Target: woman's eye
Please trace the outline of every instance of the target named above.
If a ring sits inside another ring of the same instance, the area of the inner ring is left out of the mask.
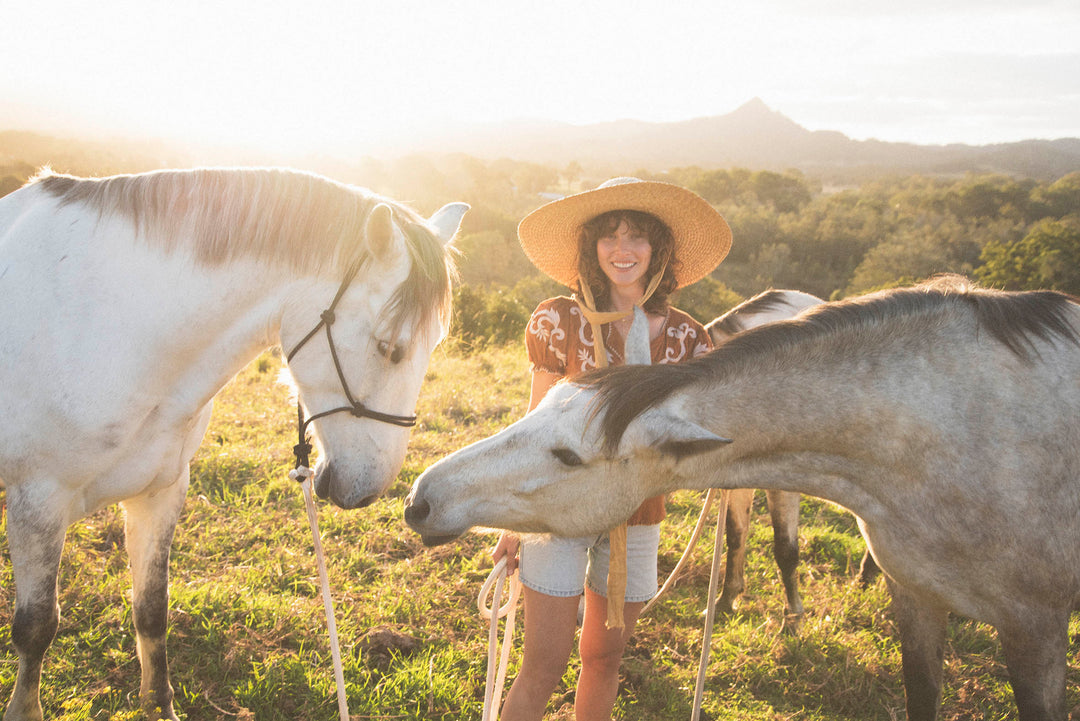
[[[562,448],[556,448],[551,451],[554,456],[562,463],[567,466],[579,466],[584,464],[580,456],[570,449]]]
[[[404,356],[404,351],[400,346],[384,341],[379,341],[377,345],[379,354],[388,359],[391,363],[396,364],[400,362]]]

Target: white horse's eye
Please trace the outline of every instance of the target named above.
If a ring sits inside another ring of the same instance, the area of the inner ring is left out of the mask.
[[[394,364],[398,364],[404,357],[404,350],[400,345],[392,344],[386,341],[378,341],[377,345],[379,354]]]
[[[565,465],[570,467],[583,465],[583,461],[579,455],[570,449],[564,448],[554,448],[551,452],[559,461]]]

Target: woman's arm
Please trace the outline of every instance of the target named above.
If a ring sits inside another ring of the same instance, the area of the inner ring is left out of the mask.
[[[558,374],[545,371],[541,371],[537,370],[532,372],[532,381],[529,405],[527,410],[532,411],[539,403],[554,384],[561,380],[562,376]]]

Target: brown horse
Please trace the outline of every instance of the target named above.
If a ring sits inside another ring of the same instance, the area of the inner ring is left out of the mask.
[[[889,584],[901,645],[909,720],[934,720],[939,706],[947,616],[952,611],[994,625],[1001,641],[1021,721],[1064,721],[1068,619],[1080,596],[1080,306],[1072,298],[1053,292],[1004,293],[976,288],[951,276],[913,289],[894,290],[812,308],[797,318],[746,331],[701,359],[679,366],[614,367],[555,387],[534,411],[500,433],[438,461],[416,480],[405,517],[429,544],[449,541],[475,525],[570,536],[603,531],[626,518],[643,499],[680,488],[777,488],[826,498],[851,510]]]

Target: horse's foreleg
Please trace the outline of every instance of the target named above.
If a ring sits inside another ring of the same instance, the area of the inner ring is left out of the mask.
[[[946,609],[928,605],[918,600],[903,587],[886,577],[892,600],[892,608],[900,636],[907,713],[909,721],[935,721],[940,703],[946,628],[948,613]]]
[[[144,709],[152,719],[176,719],[173,707],[173,691],[170,681],[167,654],[168,570],[171,543],[187,489],[189,476],[186,467],[177,482],[165,490],[128,499],[123,504],[126,514],[125,532],[131,567],[133,590],[133,614],[141,672],[140,700]]]
[[[799,511],[801,496],[797,493],[786,491],[767,491],[766,495],[769,507],[774,535],[773,545],[774,557],[781,574],[786,596],[786,610],[788,614],[799,616],[803,615],[804,609],[798,587],[798,571],[799,557],[798,534]]]
[[[1067,611],[1046,610],[1031,610],[1019,615],[1014,623],[997,627],[1009,672],[1020,721],[1063,721],[1067,720],[1066,699],[1067,644],[1069,614]]]
[[[733,489],[729,493],[726,522],[726,531],[725,535],[727,547],[725,577],[722,593],[716,604],[717,610],[722,613],[733,614],[736,600],[745,590],[745,564],[746,542],[754,493],[754,489]]]
[[[16,591],[15,611],[11,632],[12,642],[17,651],[19,659],[17,678],[4,717],[5,721],[39,721],[43,718],[40,703],[40,683],[43,658],[55,636],[59,622],[59,609],[57,599],[57,578],[67,524],[54,507],[48,516],[41,511],[52,504],[43,504],[41,498],[28,498],[29,493],[21,493],[21,488],[8,488],[7,531]]]

